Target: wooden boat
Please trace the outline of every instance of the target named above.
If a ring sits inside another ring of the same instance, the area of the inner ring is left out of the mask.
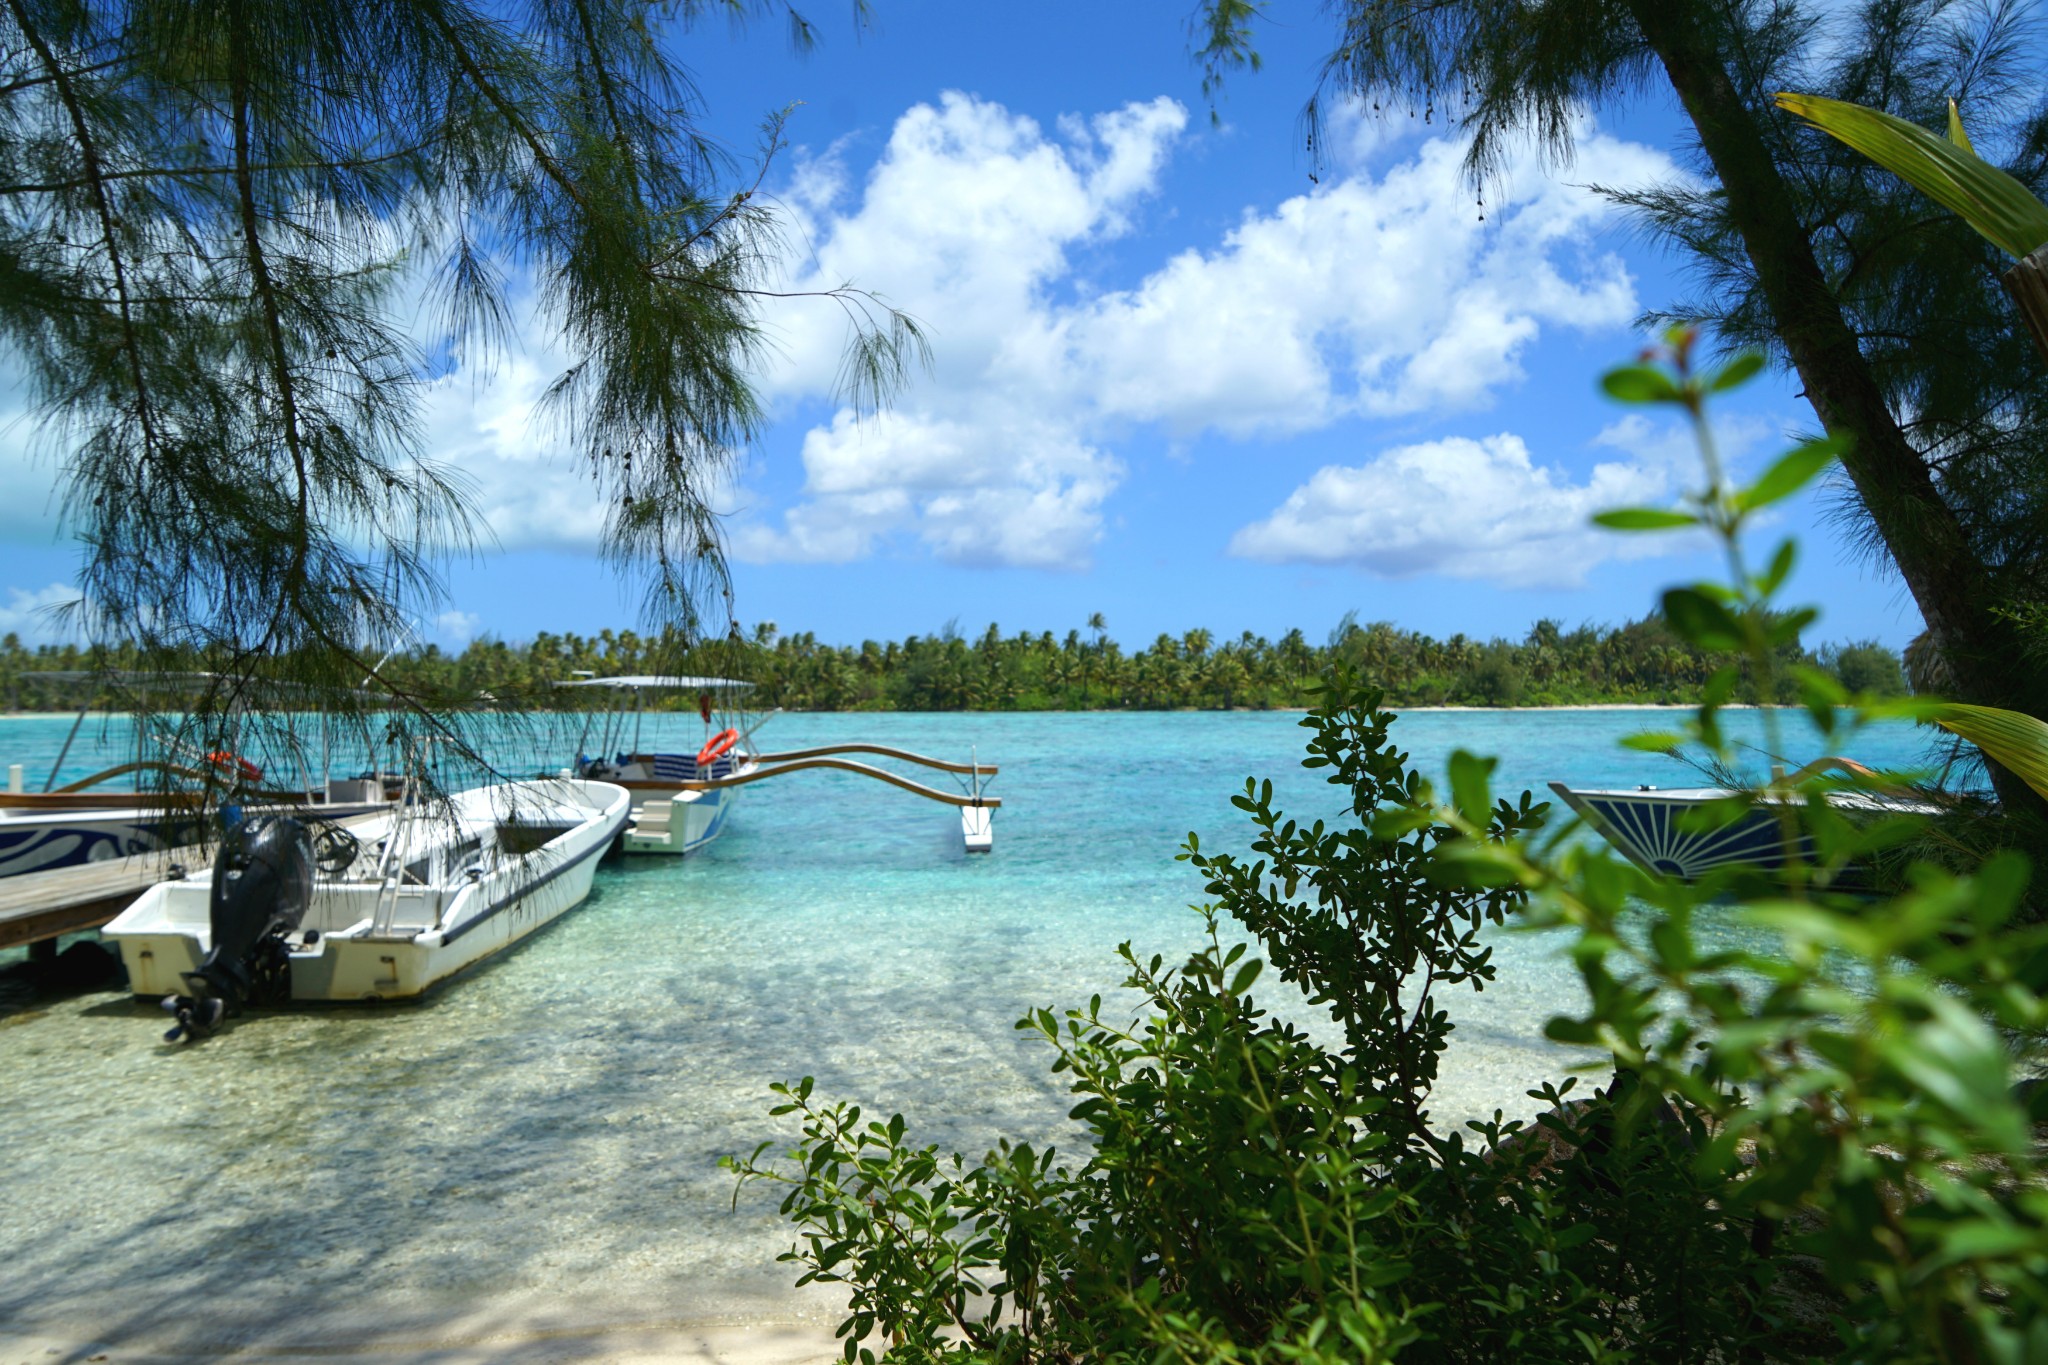
[[[775,713],[757,718],[741,730],[740,700],[753,684],[716,677],[641,675],[575,678],[555,684],[562,687],[610,689],[613,705],[586,724],[573,772],[576,777],[619,784],[633,794],[632,818],[621,841],[624,852],[679,855],[695,853],[723,832],[741,786],[801,771],[830,769],[854,773],[960,809],[964,846],[968,852],[990,852],[993,840],[992,814],[1003,802],[984,793],[984,782],[998,773],[996,765],[959,764],[887,746],[855,742],[776,753],[754,751],[751,735]],[[648,693],[696,692],[705,733],[705,745],[695,753],[651,752],[641,747]],[[853,753],[885,757],[968,777],[968,791],[957,793],[936,789],[888,770],[843,757]]]
[[[189,876],[154,886],[101,932],[118,945],[137,996],[161,996],[180,1020],[171,1037],[202,1035],[246,1003],[382,1000],[415,996],[536,931],[585,900],[598,862],[627,823],[630,797],[617,786],[566,778],[481,786],[438,802],[412,802],[336,837],[328,825],[317,835],[303,822],[284,815],[249,819],[225,840],[211,877]]]

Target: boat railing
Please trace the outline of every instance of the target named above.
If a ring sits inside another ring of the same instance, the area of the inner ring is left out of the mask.
[[[977,778],[996,775],[999,770],[995,764],[981,765],[974,761],[964,765],[893,747],[869,743],[843,743],[812,748],[772,753],[757,753],[751,756],[758,763],[771,764],[851,753],[863,753],[893,758],[956,774],[973,775]]]
[[[407,862],[414,820],[402,802],[394,816],[392,828],[385,841],[378,867],[379,885],[376,904],[372,914],[371,937],[382,937],[389,934],[395,921]]]
[[[976,773],[972,791],[966,794],[938,790],[876,766],[833,757],[810,757],[760,765],[722,779],[655,783],[625,783],[630,787],[653,787],[686,791],[712,791],[741,786],[801,771],[818,770],[842,771],[884,782],[924,798],[958,807],[996,809],[1003,804],[1001,798],[986,795],[982,780],[994,771],[991,764],[961,770]]]

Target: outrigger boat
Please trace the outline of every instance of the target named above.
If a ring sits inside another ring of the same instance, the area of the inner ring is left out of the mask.
[[[613,694],[613,706],[587,720],[573,772],[577,778],[618,784],[632,795],[632,816],[621,843],[624,852],[687,855],[697,851],[722,834],[738,793],[725,787],[705,788],[702,784],[756,771],[758,764],[745,743],[765,717],[741,731],[736,724],[724,724],[714,735],[713,724],[739,720],[738,701],[753,684],[715,677],[635,675],[571,679],[556,686],[605,689]],[[696,692],[706,738],[700,748],[691,753],[649,752],[642,745],[648,694]],[[594,737],[596,754],[589,752]]]
[[[264,769],[229,747],[202,752],[195,746],[161,738],[157,741],[179,761],[139,757],[61,786],[54,785],[90,711],[90,700],[79,712],[39,792],[27,792],[22,763],[9,764],[5,790],[0,792],[0,878],[185,847],[206,840],[212,829],[205,810],[223,802],[236,803],[249,817],[298,811],[327,820],[347,819],[388,809],[401,785],[397,776],[369,772],[353,778],[313,777],[302,762],[297,785],[267,780]],[[98,674],[68,671],[30,674],[33,679],[58,682],[204,683],[212,679],[208,674]],[[108,790],[108,784],[126,777],[130,790]]]
[[[351,779],[330,782],[324,791],[268,790],[242,782],[223,783],[218,775],[177,766],[124,764],[52,792],[26,793],[11,788],[0,794],[0,878],[182,847],[204,841],[208,830],[201,791],[92,792],[86,787],[145,765],[158,767],[167,776],[215,784],[215,794],[239,800],[248,816],[301,811],[334,821],[386,810],[391,803],[380,780]]]
[[[615,695],[611,709],[586,724],[573,774],[583,779],[616,783],[633,795],[632,818],[621,841],[624,852],[686,855],[695,852],[722,833],[741,786],[798,771],[830,769],[855,773],[960,809],[964,844],[968,852],[992,851],[992,814],[1002,801],[985,793],[984,782],[998,773],[996,765],[960,764],[874,743],[848,743],[775,753],[752,749],[751,735],[775,713],[760,716],[741,730],[740,701],[753,684],[717,677],[638,675],[572,678],[555,684],[562,687],[607,689]],[[696,692],[706,740],[696,753],[648,752],[641,744],[648,693]],[[882,756],[968,777],[966,792],[941,791],[879,767],[843,758],[854,753]],[[588,751],[596,725],[597,755]]]
[[[1578,789],[1553,781],[1550,788],[1609,844],[1649,872],[1695,881],[1718,869],[1741,865],[1772,872],[1787,864],[1787,843],[1777,807],[1768,799],[1760,800],[1727,822],[1712,825],[1684,818],[1699,808],[1744,794],[1728,787],[1669,788],[1642,785],[1632,789]],[[1940,807],[1902,792],[1860,790],[1830,792],[1828,802],[1849,815],[1935,815]],[[1831,768],[1869,779],[1877,774],[1852,760],[1831,757],[1814,761],[1789,776],[1796,781]],[[1799,860],[1811,862],[1815,853],[1811,838],[1802,834],[1791,845]],[[1861,884],[1860,870],[1850,867],[1841,883],[1851,888]]]
[[[157,996],[177,1020],[166,1041],[201,1037],[247,1004],[394,999],[415,996],[532,933],[585,900],[599,859],[612,846],[628,820],[629,796],[616,786],[565,778],[482,786],[439,801],[418,800],[348,825],[323,823],[318,831],[291,815],[245,818],[225,836],[210,878],[182,877],[155,885],[101,932],[118,945],[136,996]]]

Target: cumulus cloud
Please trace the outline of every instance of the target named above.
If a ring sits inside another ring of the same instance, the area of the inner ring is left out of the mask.
[[[544,391],[564,367],[563,357],[547,344],[546,334],[534,327],[525,348],[505,357],[487,371],[458,366],[427,385],[423,396],[424,448],[463,479],[480,518],[499,545],[509,548],[546,547],[589,549],[598,543],[605,515],[589,480],[579,473],[573,454],[538,414]]]
[[[961,565],[1010,565],[1057,569],[1084,562],[1099,530],[1099,508],[1122,471],[1114,460],[1077,438],[1069,426],[1017,411],[1003,424],[942,418],[928,412],[890,412],[861,423],[842,411],[829,426],[810,430],[803,443],[808,500],[788,513],[780,529],[751,523],[734,535],[733,552],[743,559],[845,562],[873,553],[879,541],[897,533],[915,535],[938,559]]]
[[[0,350],[0,485],[8,495],[0,501],[0,542],[47,545],[56,538],[61,507],[59,452],[51,441],[39,440],[41,433],[27,406],[26,387],[15,370],[16,358]]]
[[[40,589],[7,588],[7,601],[0,608],[0,634],[15,634],[26,644],[58,643],[77,640],[80,633],[65,624],[64,609],[75,606],[82,598],[75,585],[52,583]]]
[[[1457,178],[1458,144],[1413,140],[1361,121],[1344,140],[1356,160],[1311,192],[1247,209],[1227,233],[1170,257],[1148,252],[1141,228],[1189,125],[1187,109],[1163,97],[1045,126],[990,102],[954,92],[901,114],[872,167],[832,151],[799,164],[785,198],[812,256],[783,283],[793,293],[857,282],[930,326],[937,362],[888,413],[861,423],[831,409],[802,439],[803,492],[787,505],[755,504],[730,530],[739,559],[838,562],[903,548],[955,564],[1085,567],[1126,469],[1115,448],[1135,425],[1154,425],[1177,436],[1280,437],[1355,421],[1481,409],[1520,378],[1522,357],[1554,330],[1623,326],[1639,306],[1622,262],[1597,246],[1607,209],[1595,196],[1524,167],[1509,172],[1514,191],[1482,221]],[[537,406],[568,357],[538,318],[516,352],[487,374],[460,363],[425,391],[425,450],[463,475],[500,546],[594,548],[604,509]],[[816,299],[777,305],[767,316],[778,355],[761,377],[767,396],[791,408],[833,395],[846,334],[841,311]],[[0,512],[0,536],[51,534],[53,465],[28,463],[26,423],[12,422],[0,382],[0,474],[15,494]],[[1624,184],[1672,173],[1662,154],[1585,129],[1576,177]]]
[[[1241,528],[1230,542],[1231,554],[1260,561],[1345,566],[1389,578],[1434,575],[1531,587],[1574,587],[1602,561],[1705,547],[1703,537],[1619,535],[1592,527],[1590,517],[1601,510],[1631,505],[1669,505],[1703,478],[1693,435],[1681,425],[1632,412],[1602,429],[1590,444],[1619,456],[1597,462],[1581,477],[1534,457],[1522,437],[1506,432],[1479,439],[1457,437],[1391,448],[1358,466],[1324,466],[1268,516]],[[1716,443],[1731,466],[1741,467],[1774,430],[1768,422],[1750,416],[1716,423]]]
[[[1633,283],[1619,259],[1594,247],[1608,210],[1593,194],[1524,169],[1515,192],[1482,222],[1458,179],[1459,145],[1429,140],[1377,176],[1361,165],[1313,192],[1250,211],[1213,246],[1179,253],[1117,289],[1075,263],[1082,246],[1130,234],[1186,127],[1186,110],[1164,98],[1046,130],[1000,106],[955,93],[902,115],[873,171],[857,186],[833,154],[801,167],[791,197],[816,258],[793,287],[815,290],[853,279],[932,324],[937,368],[884,417],[858,425],[843,411],[805,436],[802,501],[735,534],[734,551],[745,559],[844,560],[910,541],[951,562],[1082,568],[1101,533],[1103,505],[1123,477],[1112,442],[1134,423],[1157,424],[1175,434],[1282,435],[1326,428],[1339,421],[1478,409],[1522,376],[1520,357],[1547,329],[1623,327],[1638,309]],[[835,312],[786,315],[771,391],[795,399],[830,394],[845,333]],[[1663,154],[1586,130],[1579,169],[1588,182],[1624,183],[1672,173]]]
[[[481,625],[481,618],[476,614],[459,610],[451,609],[439,613],[435,622],[436,630],[439,635],[457,645],[464,645],[476,635]]]

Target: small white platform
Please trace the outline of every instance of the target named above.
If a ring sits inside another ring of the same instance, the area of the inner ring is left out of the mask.
[[[961,808],[963,833],[966,851],[972,853],[986,853],[992,851],[993,839],[992,824],[993,810],[988,807],[966,806]]]

